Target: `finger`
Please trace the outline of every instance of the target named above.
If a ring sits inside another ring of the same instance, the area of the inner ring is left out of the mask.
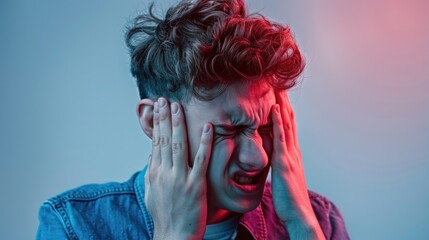
[[[194,181],[198,181],[203,178],[205,179],[207,169],[210,159],[212,147],[213,133],[212,126],[210,123],[206,123],[203,129],[199,148],[195,157],[192,169],[190,174],[190,178],[196,180]]]
[[[172,134],[171,119],[171,115],[170,108],[169,104],[165,98],[160,98],[158,99],[159,109],[159,125],[160,133],[159,131],[160,141],[160,147],[162,163],[161,164],[166,167],[171,167],[172,165],[172,159],[171,138]]]
[[[281,112],[279,104],[275,104],[272,108],[271,112],[271,116],[273,124],[273,135],[274,145],[273,150],[277,153],[281,155],[285,154],[287,149],[286,142],[285,134],[283,124],[283,120],[281,116]]]
[[[172,160],[173,168],[177,171],[183,173],[184,171],[187,175],[188,163],[188,151],[187,132],[185,118],[183,111],[179,103],[171,103],[172,123]]]
[[[279,104],[275,104],[272,108],[271,112],[271,116],[273,124],[273,146],[272,161],[271,163],[274,168],[281,166],[283,166],[283,158],[284,160],[287,153],[287,148],[285,136],[281,114]]]
[[[291,102],[288,96],[287,92],[285,92],[285,98],[288,111],[290,118],[291,126],[293,134],[295,146],[298,148],[299,148],[299,146],[297,130],[295,117],[295,113],[292,106]]]
[[[284,106],[281,110],[282,115],[282,119],[286,122],[284,126],[287,144],[288,146],[288,150],[291,155],[297,157],[293,159],[296,159],[300,167],[302,167],[302,155],[300,150],[299,145],[297,134],[297,130],[296,126],[295,115],[290,101],[287,92],[283,91],[284,92],[278,92],[276,96],[279,102]]]
[[[157,102],[155,102],[154,105],[153,124],[153,128],[152,147],[152,163],[150,163],[154,166],[158,166],[160,165],[162,160],[161,161],[160,142],[160,136],[159,117],[159,106]]]
[[[148,160],[148,164],[146,168],[145,176],[144,177],[145,193],[144,198],[145,204],[146,206],[148,205],[149,193],[150,183],[150,179],[151,161],[151,155],[150,155]]]
[[[286,92],[282,92],[278,91],[277,93],[276,91],[276,101],[279,105],[280,115],[282,119],[283,125],[283,131],[285,135],[286,144],[288,149],[295,149],[295,142],[290,113],[287,95]]]

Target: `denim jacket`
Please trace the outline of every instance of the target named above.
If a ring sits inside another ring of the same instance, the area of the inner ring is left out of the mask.
[[[135,173],[128,182],[120,183],[113,182],[102,184],[93,184],[85,185],[61,194],[44,202],[39,211],[39,226],[36,239],[151,239],[153,235],[154,225],[151,217],[144,203],[144,177],[145,170]],[[237,238],[262,240],[269,239],[289,239],[288,233],[276,215],[272,201],[272,195],[270,183],[266,183],[265,189],[262,200],[258,207],[242,216],[239,223]],[[309,190],[310,199],[313,209],[325,235],[326,239],[339,239],[344,240],[349,238],[344,221],[339,211],[334,204],[324,197]]]

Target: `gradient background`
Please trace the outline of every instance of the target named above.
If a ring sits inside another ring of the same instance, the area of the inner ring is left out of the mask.
[[[429,2],[422,0],[377,0],[343,1],[339,0],[261,1],[247,1],[251,9],[259,11],[280,22],[290,24],[307,59],[307,65],[302,84],[290,94],[296,113],[301,146],[309,188],[327,196],[339,206],[343,213],[352,239],[429,239],[429,171],[429,81],[429,44]],[[150,143],[140,130],[135,112],[138,96],[134,81],[129,73],[129,60],[123,38],[126,23],[147,5],[147,1],[92,1],[17,0],[0,2],[0,178],[1,189],[0,208],[0,239],[33,239],[38,225],[37,211],[44,200],[65,190],[90,182],[125,181],[136,171],[143,167],[150,150]],[[172,1],[157,1],[157,5],[164,10]]]

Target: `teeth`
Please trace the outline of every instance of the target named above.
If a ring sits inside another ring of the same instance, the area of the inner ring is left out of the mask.
[[[237,174],[234,178],[235,181],[240,184],[251,184],[253,182],[253,178],[251,177],[241,176],[237,176]]]

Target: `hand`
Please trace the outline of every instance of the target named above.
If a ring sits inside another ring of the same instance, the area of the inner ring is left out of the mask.
[[[290,235],[291,239],[324,239],[323,233],[317,220],[312,208],[307,189],[302,163],[302,157],[298,143],[296,127],[293,110],[291,106],[286,92],[276,92],[276,100],[277,104],[273,106],[271,113],[273,124],[273,148],[271,164],[273,201],[276,213],[284,224]]]
[[[152,150],[152,154],[149,159],[148,168],[145,177],[145,203],[152,216],[154,223],[154,239],[202,239],[205,231],[207,212],[207,193],[206,172],[210,157],[213,137],[213,132],[211,124],[205,124],[202,134],[199,148],[194,160],[192,168],[188,165],[188,147],[186,127],[183,110],[178,103],[171,103],[171,112],[169,104],[166,99],[161,98],[154,104]]]

